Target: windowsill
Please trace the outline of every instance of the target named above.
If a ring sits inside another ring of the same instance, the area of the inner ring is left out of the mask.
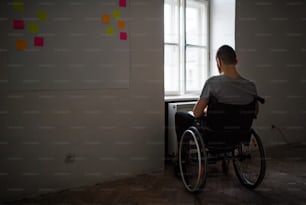
[[[183,95],[181,96],[165,96],[164,98],[165,102],[180,102],[193,101],[198,100],[199,96],[197,95]]]

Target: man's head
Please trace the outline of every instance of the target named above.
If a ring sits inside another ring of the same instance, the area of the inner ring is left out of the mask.
[[[231,65],[235,66],[237,63],[236,53],[235,52],[233,48],[227,45],[222,45],[218,50],[216,54],[217,65],[220,72],[220,70],[222,65]]]

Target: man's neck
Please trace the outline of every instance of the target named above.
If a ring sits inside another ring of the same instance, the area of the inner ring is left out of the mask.
[[[237,78],[241,77],[237,70],[236,70],[235,66],[231,65],[226,66],[222,67],[222,74],[233,78]]]

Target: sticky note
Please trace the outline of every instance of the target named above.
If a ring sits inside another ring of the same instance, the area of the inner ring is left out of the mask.
[[[23,30],[24,28],[24,20],[22,20],[14,19],[13,22],[13,27],[14,29]]]
[[[34,46],[43,47],[44,45],[44,38],[42,37],[34,37]]]
[[[24,2],[23,2],[20,0],[14,0],[13,3],[13,9],[16,11],[24,11]]]
[[[109,24],[111,20],[109,14],[103,14],[102,17],[102,22],[106,24]]]
[[[125,32],[120,32],[120,40],[127,40],[127,33]]]
[[[126,7],[126,0],[119,0],[119,7]]]
[[[118,21],[118,25],[117,23],[118,29],[124,29],[125,27],[125,21],[120,21],[122,20]]]
[[[106,28],[106,34],[109,35],[114,35],[114,31],[113,27],[109,26],[107,27]]]
[[[38,33],[38,24],[34,23],[30,23],[28,26],[28,28],[29,32],[34,33]]]
[[[17,41],[16,39],[16,50],[21,51],[27,50],[26,49],[26,40],[22,39],[18,39]]]
[[[39,11],[38,10],[37,15],[38,20],[43,21],[47,21],[48,17],[48,14],[44,11]]]
[[[113,17],[117,19],[120,18],[121,15],[119,10],[114,10],[113,13]]]

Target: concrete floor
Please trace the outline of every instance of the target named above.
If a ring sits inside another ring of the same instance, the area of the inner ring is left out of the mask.
[[[164,173],[156,173],[138,176],[122,180],[105,183],[83,188],[67,190],[57,193],[48,194],[34,198],[25,199],[9,203],[10,204],[78,204],[95,205],[99,204],[112,205],[166,205],[179,204],[183,205],[212,204],[287,204],[295,205],[296,204],[306,204],[306,144],[301,144],[297,145],[283,145],[266,149],[267,161],[267,170],[265,178],[262,184],[254,191],[248,190],[241,185],[236,177],[232,165],[230,168],[230,172],[228,176],[223,176],[220,164],[218,166],[212,165],[206,184],[204,191],[198,194],[192,194],[185,191],[181,181],[173,175],[172,169],[168,164]]]

